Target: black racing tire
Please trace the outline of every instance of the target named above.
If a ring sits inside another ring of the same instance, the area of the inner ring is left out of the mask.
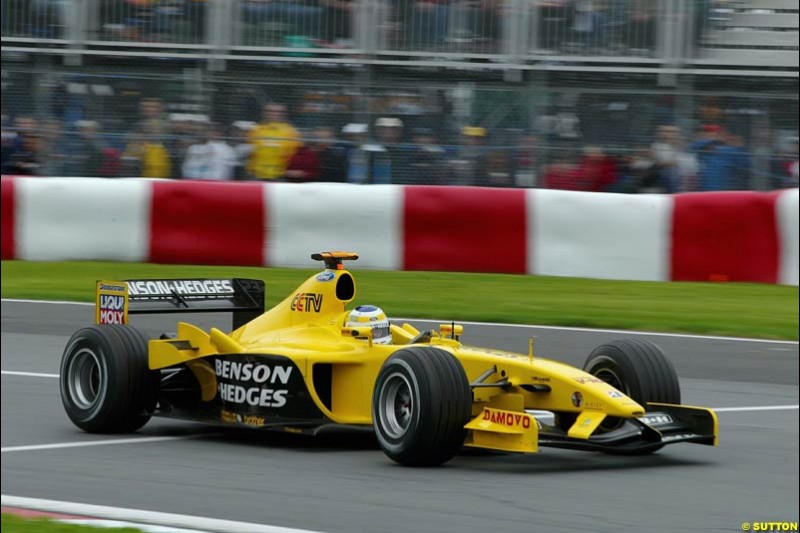
[[[588,357],[584,365],[584,371],[597,377],[617,388],[643,406],[648,402],[679,404],[681,397],[679,382],[674,366],[658,346],[649,341],[634,339],[626,339],[613,341],[595,348]]]
[[[157,403],[159,384],[159,372],[148,369],[148,339],[135,328],[125,325],[95,325],[79,329],[68,342],[62,357],[60,376],[60,387],[62,402],[69,418],[78,427],[90,433],[121,433],[134,432],[146,424]]]
[[[583,370],[599,378],[613,386],[646,408],[648,402],[680,404],[681,398],[679,380],[674,367],[659,346],[649,341],[634,339],[624,339],[610,342],[594,349],[587,358]],[[600,426],[599,431],[610,431],[622,425],[622,420],[610,416]],[[652,453],[661,447],[641,452],[626,452],[626,454]]]
[[[465,424],[470,420],[472,397],[466,374],[460,362],[448,351],[431,347],[410,347],[398,351],[385,362],[375,383],[372,405],[373,426],[380,446],[389,458],[405,466],[438,466],[450,460],[462,447],[466,436]]]

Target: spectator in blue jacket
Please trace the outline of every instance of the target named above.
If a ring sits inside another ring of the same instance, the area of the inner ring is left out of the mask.
[[[734,156],[734,188],[743,190],[751,188],[751,177],[753,168],[752,155],[748,149],[742,135],[729,135],[727,139],[727,145],[733,150]]]
[[[732,190],[741,187],[737,182],[740,175],[739,166],[741,162],[740,149],[729,145],[725,141],[725,133],[719,125],[704,125],[702,129],[701,138],[693,143],[691,147],[697,154],[699,166],[698,183],[697,189],[701,191],[709,191]]]

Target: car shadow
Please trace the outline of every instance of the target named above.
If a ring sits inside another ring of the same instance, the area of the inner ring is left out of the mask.
[[[334,430],[315,435],[290,433],[272,430],[263,430],[227,427],[216,427],[214,432],[198,438],[206,441],[233,443],[240,445],[258,447],[268,447],[280,449],[292,449],[293,451],[313,453],[342,451],[347,452],[363,450],[380,450],[378,443],[371,431],[354,431]]]
[[[516,474],[539,474],[615,470],[687,467],[694,467],[714,464],[713,460],[695,454],[691,457],[679,452],[688,448],[682,446],[672,449],[663,450],[649,455],[635,456],[610,455],[598,452],[576,451],[548,448],[544,448],[535,454],[515,454],[468,448],[464,448],[449,462],[440,468],[451,470]],[[374,434],[368,431],[334,430],[316,435],[309,435],[229,427],[214,427],[213,432],[198,435],[197,440],[231,445],[263,448],[290,449],[295,452],[314,454],[363,451],[381,452]],[[406,468],[386,458],[386,467]]]
[[[538,474],[637,469],[668,468],[687,466],[695,467],[714,464],[713,461],[695,456],[688,458],[677,450],[671,456],[669,450],[663,450],[649,455],[631,456],[611,455],[599,452],[575,451],[545,448],[536,454],[508,454],[489,452],[476,454],[471,451],[460,454],[444,467],[457,468],[462,470],[489,471],[496,473],[521,474]]]

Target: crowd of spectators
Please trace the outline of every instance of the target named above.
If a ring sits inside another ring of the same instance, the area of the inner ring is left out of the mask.
[[[450,144],[441,144],[441,133],[425,127],[407,128],[402,119],[395,116],[379,116],[372,124],[352,122],[340,128],[324,127],[298,129],[292,122],[285,104],[267,103],[258,122],[238,121],[226,127],[200,115],[167,113],[160,98],[143,98],[139,104],[139,117],[131,134],[104,133],[99,122],[81,119],[68,127],[57,120],[18,116],[11,124],[4,115],[2,138],[2,173],[18,175],[117,177],[128,176],[169,179],[286,181],[291,182],[344,182],[362,184],[420,184],[555,188],[573,190],[627,192],[672,192],[796,187],[798,183],[798,137],[772,138],[770,130],[759,130],[749,142],[718,124],[703,124],[691,137],[672,124],[658,126],[650,144],[614,149],[581,143],[575,122],[567,115],[536,121],[544,131],[518,134],[511,143],[492,142],[493,131],[477,126],[464,126]]]

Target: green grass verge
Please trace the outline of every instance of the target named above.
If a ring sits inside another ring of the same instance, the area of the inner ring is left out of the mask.
[[[511,275],[457,273],[360,271],[352,265],[358,286],[357,303],[373,303],[384,308],[390,316],[503,322],[692,333],[784,339],[798,339],[798,288],[766,284],[649,282],[620,281]],[[266,280],[268,305],[276,304],[316,270],[243,267],[220,267],[91,262],[43,263],[16,261],[2,261],[2,297],[92,301],[95,280],[158,277],[251,277]]]
[[[90,526],[71,524],[67,524],[45,519],[34,518],[32,519],[24,518],[4,513],[1,518],[2,522],[2,533],[114,533],[141,533],[141,529],[127,528],[101,528]]]

